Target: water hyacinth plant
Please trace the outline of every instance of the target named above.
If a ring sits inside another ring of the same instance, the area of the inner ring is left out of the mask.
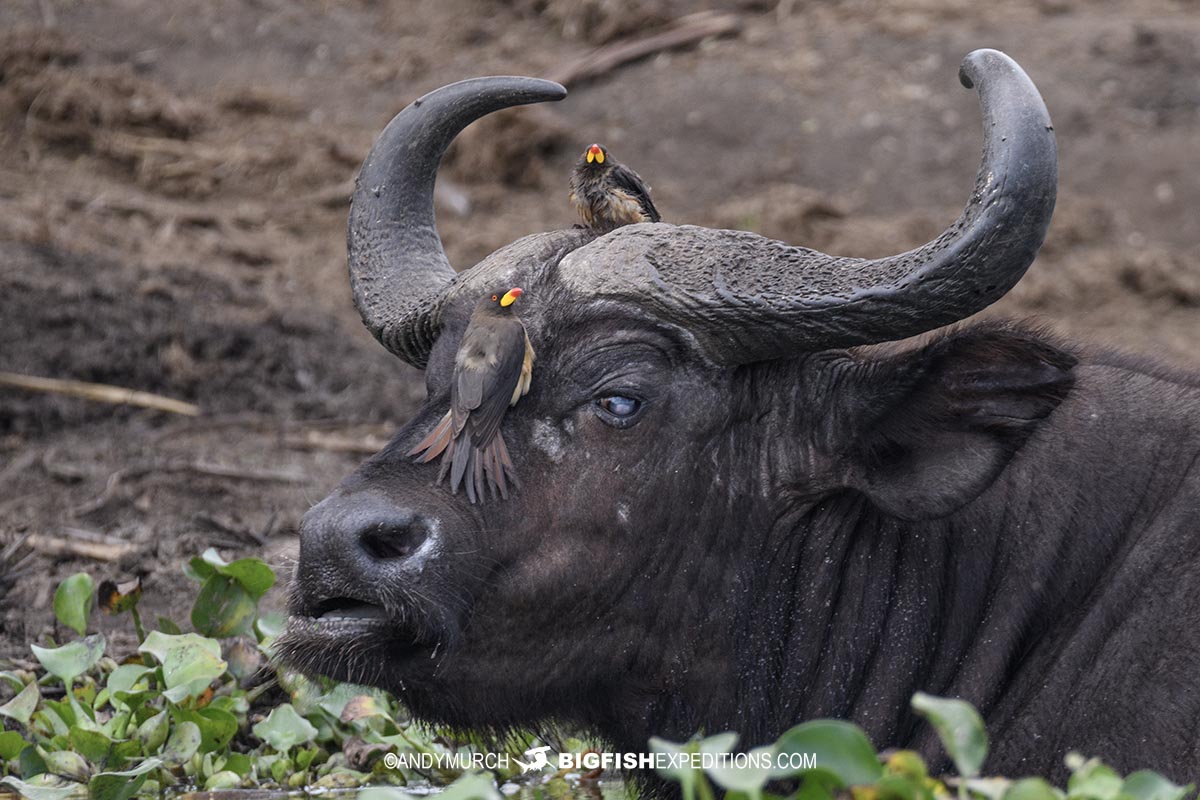
[[[58,585],[52,604],[57,620],[75,639],[30,645],[35,662],[1,670],[0,788],[36,800],[87,798],[112,800],[196,789],[266,788],[314,791],[362,787],[362,800],[408,800],[416,790],[440,789],[444,800],[501,800],[500,786],[536,797],[574,797],[590,777],[553,766],[524,776],[516,759],[546,742],[531,733],[514,733],[505,741],[433,731],[415,723],[388,694],[358,686],[310,680],[274,666],[271,645],[283,622],[277,615],[260,613],[260,600],[277,580],[270,567],[255,557],[227,562],[212,548],[183,566],[198,587],[187,630],[163,617],[148,631],[140,618],[141,584],[73,575]],[[737,734],[725,733],[680,743],[651,739],[648,753],[720,756],[743,752],[746,757],[718,759],[706,767],[683,757],[660,775],[687,800],[881,800],[1077,800],[1188,800],[1194,791],[1146,770],[1123,777],[1097,760],[1069,755],[1070,780],[1063,790],[1039,778],[982,777],[989,741],[978,713],[966,702],[917,694],[911,704],[937,731],[957,774],[933,777],[920,755],[911,751],[878,752],[860,728],[848,722],[820,719],[795,726],[769,745],[739,751]],[[89,631],[95,611],[129,618],[138,645],[129,652],[114,652],[102,634]],[[499,745],[515,758],[493,759],[491,771],[465,771],[454,768]],[[583,753],[594,744],[572,737],[551,742],[561,752]],[[434,766],[421,772],[405,765],[419,762],[388,757],[425,755]],[[635,797],[639,787],[628,783],[622,791]]]

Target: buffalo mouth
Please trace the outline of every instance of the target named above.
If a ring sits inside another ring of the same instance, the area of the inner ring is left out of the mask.
[[[292,610],[288,618],[286,640],[334,644],[339,641],[372,642],[394,649],[415,649],[436,644],[436,638],[426,624],[420,623],[412,611],[401,613],[376,603],[348,597],[333,597],[321,601],[309,608]]]
[[[309,603],[298,602],[290,609],[286,631],[277,639],[277,652],[283,662],[306,673],[326,675],[339,680],[378,685],[381,676],[377,674],[379,663],[421,663],[429,660],[430,654],[437,652],[442,638],[426,618],[414,608],[399,609],[354,597],[336,596]]]
[[[289,632],[294,626],[313,634],[336,637],[343,635],[355,635],[388,628],[390,620],[385,608],[376,604],[346,597],[337,597],[324,600],[313,607],[309,613],[294,613],[289,616]]]

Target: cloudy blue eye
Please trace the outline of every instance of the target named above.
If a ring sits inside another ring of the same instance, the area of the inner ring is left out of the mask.
[[[631,422],[643,407],[642,401],[638,399],[620,395],[612,395],[596,399],[596,404],[603,410],[602,419],[618,425]]]

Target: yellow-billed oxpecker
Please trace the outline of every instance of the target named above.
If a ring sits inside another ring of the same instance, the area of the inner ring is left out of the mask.
[[[409,452],[420,463],[428,463],[443,454],[439,483],[449,474],[451,489],[455,494],[463,483],[470,503],[483,499],[485,482],[493,494],[508,499],[508,482],[517,483],[515,471],[500,430],[500,424],[506,410],[528,392],[535,354],[523,324],[514,311],[514,302],[524,293],[520,287],[512,289],[487,295],[476,304],[456,355],[451,388],[451,407],[432,432]]]
[[[646,222],[659,222],[661,217],[650,196],[650,188],[637,173],[617,161],[600,144],[592,144],[586,149],[573,170],[570,183],[570,196],[586,227],[599,231],[609,231],[624,225]]]

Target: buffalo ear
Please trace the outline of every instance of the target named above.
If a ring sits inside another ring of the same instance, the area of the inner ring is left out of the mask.
[[[849,403],[846,433],[855,444],[843,453],[846,485],[863,493],[880,511],[907,520],[925,520],[947,516],[978,497],[996,478],[1045,417],[1061,403],[1073,384],[1072,370],[1078,359],[1031,330],[1009,327],[983,326],[950,334],[927,346],[863,365],[857,376],[857,401]]]

